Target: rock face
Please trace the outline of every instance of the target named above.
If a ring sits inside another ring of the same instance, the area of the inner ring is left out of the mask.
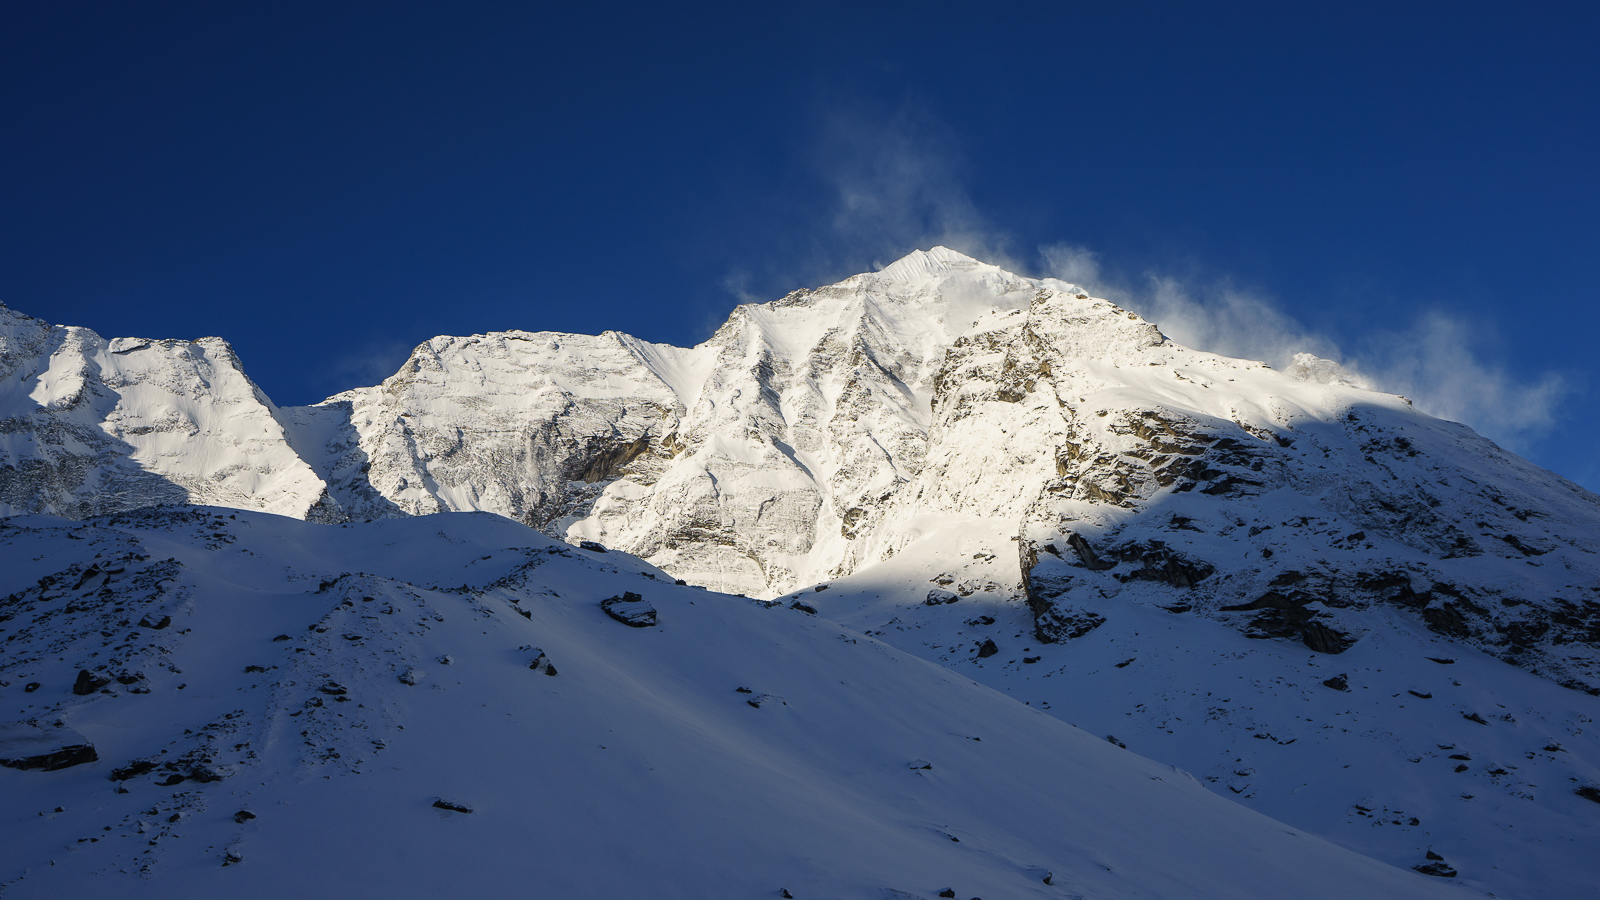
[[[1373,611],[1390,610],[1576,689],[1600,690],[1600,498],[1497,447],[1465,427],[1417,413],[1405,399],[1363,389],[1331,362],[1302,354],[1287,371],[1188,349],[1168,341],[1154,324],[1058,280],[1024,278],[940,247],[836,284],[738,308],[708,342],[685,350],[610,332],[595,336],[518,332],[436,338],[420,346],[394,377],[305,408],[277,409],[249,383],[222,342],[109,341],[4,311],[2,509],[79,516],[176,498],[322,518],[369,519],[479,509],[516,519],[572,543],[588,541],[639,556],[690,583],[767,599],[897,558],[914,560],[918,543],[943,527],[1017,541],[1017,568],[996,587],[1028,602],[1039,641],[1072,641],[1105,619],[1096,603],[1112,595],[1214,619],[1252,636],[1337,655],[1359,642]],[[197,441],[219,449],[203,472],[179,448]]]

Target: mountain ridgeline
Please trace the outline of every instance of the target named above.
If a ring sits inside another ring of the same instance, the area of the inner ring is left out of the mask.
[[[1075,590],[1153,580],[1184,589],[1184,605],[1243,630],[1335,654],[1362,636],[1362,610],[1385,605],[1407,610],[1431,627],[1580,690],[1600,689],[1600,498],[1458,425],[1423,415],[1402,398],[1359,388],[1329,362],[1302,355],[1288,372],[1178,346],[1142,318],[1054,279],[1029,280],[939,246],[836,284],[738,308],[708,342],[687,350],[610,332],[597,336],[512,331],[426,341],[389,380],[306,407],[277,408],[250,380],[225,341],[104,340],[85,328],[53,326],[0,307],[0,512],[82,518],[167,502],[210,504],[338,523],[471,509],[497,513],[568,541],[591,540],[638,556],[693,584],[766,598],[852,574],[906,549],[936,524],[958,521],[1017,540],[1019,568],[1003,587],[1034,610],[1039,641],[1063,641],[1095,619],[1076,608]]]

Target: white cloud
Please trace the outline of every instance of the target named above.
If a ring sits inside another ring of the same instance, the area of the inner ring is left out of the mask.
[[[1309,329],[1268,298],[1225,284],[1195,285],[1167,275],[1147,274],[1132,287],[1103,276],[1097,254],[1086,248],[1065,244],[1042,247],[1040,252],[1047,274],[1081,286],[1145,317],[1180,344],[1228,356],[1265,361],[1277,368],[1286,368],[1296,352],[1308,352],[1340,363],[1358,382],[1374,389],[1405,395],[1426,413],[1466,424],[1513,449],[1523,448],[1555,426],[1557,407],[1571,391],[1565,379],[1552,371],[1522,379],[1487,355],[1488,336],[1468,322],[1438,310],[1424,311],[1402,330],[1365,335],[1348,350],[1332,337]]]

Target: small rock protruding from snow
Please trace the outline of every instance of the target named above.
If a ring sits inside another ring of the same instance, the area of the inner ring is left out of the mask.
[[[557,675],[557,670],[551,663],[547,655],[542,649],[534,648],[535,655],[529,666],[529,669],[537,672],[541,672],[548,676],[553,676]]]
[[[908,763],[908,768],[912,770],[930,770],[933,768],[930,762],[924,759],[919,758],[913,760]]]
[[[993,639],[986,639],[978,646],[977,653],[977,657],[981,659],[990,657],[998,654],[999,648]]]
[[[1345,692],[1349,691],[1346,674],[1339,674],[1322,681],[1323,685],[1332,689]]]
[[[431,806],[438,809],[462,813],[471,813],[475,810],[469,805],[463,803],[442,798],[437,798]]]
[[[399,674],[398,679],[401,683],[410,686],[415,686],[422,674],[420,670],[415,667],[409,667]]]
[[[657,614],[655,608],[637,593],[626,592],[620,596],[611,597],[601,602],[601,608],[612,618],[632,627],[649,627],[657,625]]]
[[[953,592],[937,588],[928,591],[925,599],[924,604],[930,606],[936,606],[954,603],[959,600],[959,596]]]

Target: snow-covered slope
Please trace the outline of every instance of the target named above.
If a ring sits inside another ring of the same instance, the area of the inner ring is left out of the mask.
[[[46,512],[76,518],[164,502],[215,504],[314,519],[337,515],[326,502],[323,482],[288,445],[278,411],[245,374],[228,344],[217,337],[186,341],[121,338],[107,341],[85,328],[53,326],[0,306],[0,515]]]
[[[576,550],[493,515],[438,516],[343,526],[184,507],[71,523],[39,516],[0,524],[6,640],[0,662],[0,757],[54,761],[60,768],[0,769],[0,890],[8,898],[108,895],[123,897],[441,896],[915,898],[942,896],[1081,898],[1458,897],[1470,891],[1350,852],[1216,797],[1183,772],[1142,758],[956,675],[806,612],[679,586],[627,556]],[[635,628],[606,614],[602,600],[632,591],[654,609],[655,625]]]

